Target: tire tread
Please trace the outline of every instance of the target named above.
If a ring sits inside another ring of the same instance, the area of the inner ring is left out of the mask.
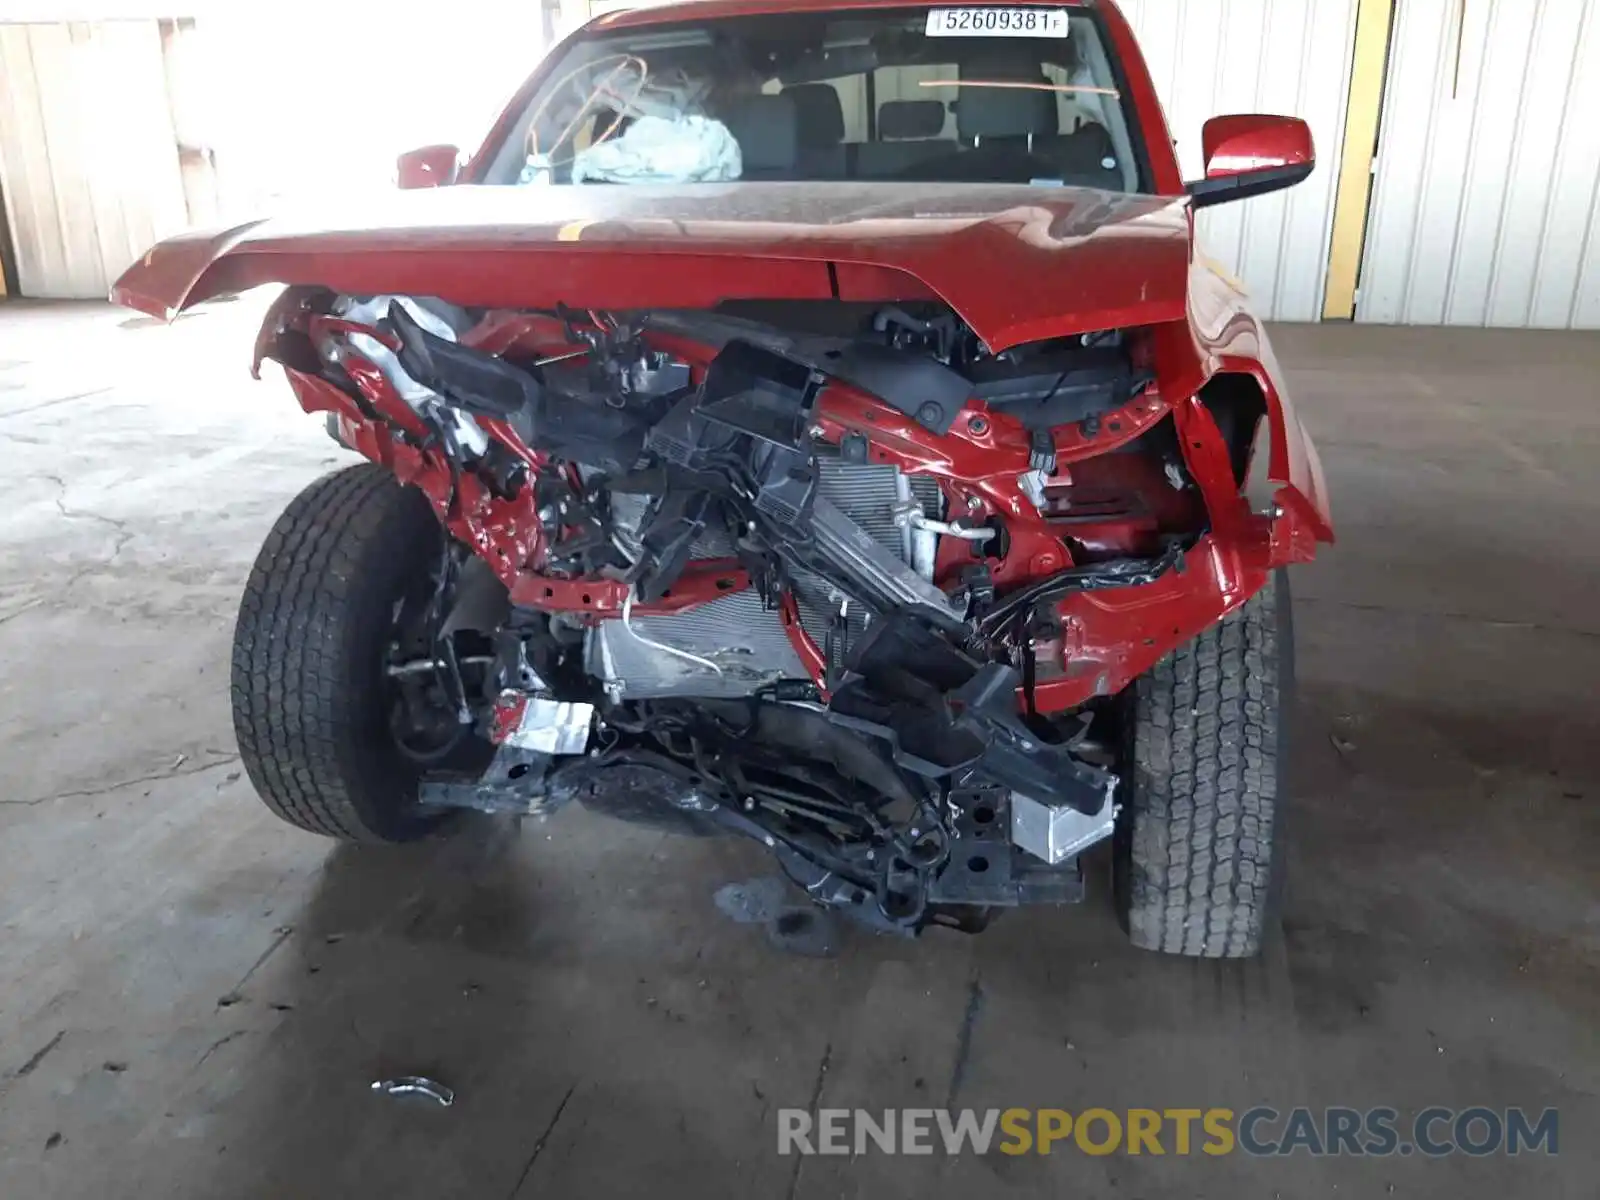
[[[1258,953],[1273,899],[1274,851],[1282,755],[1281,705],[1289,687],[1288,585],[1278,572],[1251,600],[1162,660],[1135,683],[1126,851],[1119,863],[1124,918],[1133,944],[1153,951],[1197,957],[1240,958]]]
[[[386,598],[374,594],[375,567],[413,556],[422,518],[433,522],[425,500],[376,464],[359,464],[318,479],[294,499],[269,533],[246,583],[235,631],[231,669],[231,696],[235,731],[245,769],[266,806],[287,822],[313,833],[353,842],[409,841],[408,822],[392,819],[405,802],[392,771],[371,767],[383,759],[370,727],[375,681],[362,665],[362,623],[373,620]]]

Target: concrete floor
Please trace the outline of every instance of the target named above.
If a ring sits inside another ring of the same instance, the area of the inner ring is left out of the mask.
[[[0,513],[0,800],[0,1196],[608,1196],[1068,1195],[1185,1196],[1594,1196],[1600,1081],[1600,928],[1595,899],[1600,840],[1600,536],[1600,340],[1593,336],[1286,327],[1277,341],[1327,468],[1342,544],[1295,578],[1300,673],[1287,916],[1263,960],[1245,965],[1163,960],[1125,946],[1099,875],[1082,909],[1018,913],[977,939],[938,933],[911,944],[856,935],[829,961],[784,956],[713,909],[714,887],[767,872],[762,856],[741,842],[680,842],[572,811],[541,827],[488,822],[468,839],[399,850],[342,849],[279,824],[256,802],[235,758],[227,695],[228,644],[239,587],[264,533],[287,499],[341,456],[277,381],[253,386],[245,375],[254,315],[240,303],[157,328],[103,308],[0,308],[0,444],[11,500]],[[821,1105],[1015,1107],[1559,1106],[1561,1157],[1249,1160],[1172,1157],[779,1159],[774,1108]],[[458,1092],[449,1111],[373,1096],[369,1081],[396,1072],[436,1075]]]

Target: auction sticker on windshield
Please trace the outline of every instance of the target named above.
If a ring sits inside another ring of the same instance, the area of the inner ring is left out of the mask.
[[[928,13],[926,35],[930,37],[950,36],[1067,38],[1069,28],[1068,13],[1063,9],[980,7],[933,9]]]

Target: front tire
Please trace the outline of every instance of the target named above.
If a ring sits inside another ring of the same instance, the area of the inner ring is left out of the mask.
[[[1275,909],[1283,872],[1279,786],[1287,760],[1285,707],[1292,690],[1293,633],[1288,582],[1280,570],[1245,604],[1137,679],[1129,703],[1127,793],[1118,831],[1114,869],[1118,906],[1131,941],[1140,948],[1191,957],[1242,958],[1256,955]]]
[[[444,533],[425,497],[376,465],[362,464],[332,473],[314,482],[294,499],[269,533],[247,582],[236,627],[232,659],[232,704],[235,730],[245,770],[266,806],[287,822],[311,832],[352,842],[406,842],[429,835],[443,820],[418,804],[419,767],[402,753],[391,730],[385,660],[397,609],[439,560]]]

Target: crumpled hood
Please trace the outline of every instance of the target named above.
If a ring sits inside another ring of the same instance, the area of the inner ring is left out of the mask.
[[[269,283],[322,285],[344,293],[434,295],[465,306],[521,308],[702,308],[735,298],[945,300],[994,351],[1041,338],[1184,319],[1191,245],[1186,201],[1168,197],[1126,196],[1085,189],[979,184],[756,183],[679,186],[493,187],[472,185],[370,196],[340,214],[279,218],[172,238],[154,247],[113,285],[112,300],[165,320],[210,297]]]

